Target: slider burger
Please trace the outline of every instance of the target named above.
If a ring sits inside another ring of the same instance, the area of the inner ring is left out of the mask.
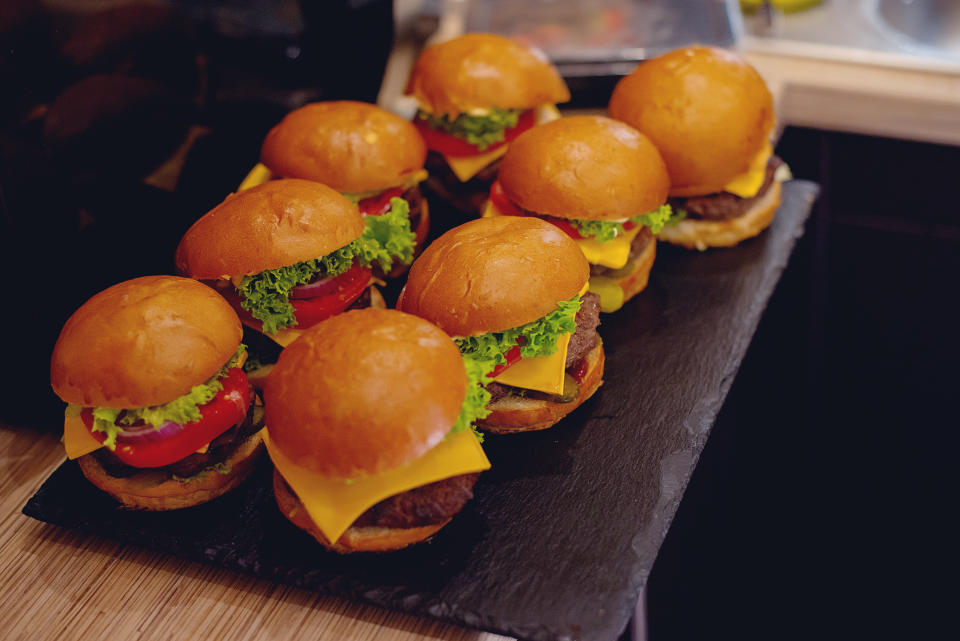
[[[373,283],[371,265],[387,271],[396,260],[408,264],[412,259],[414,236],[405,217],[400,224],[389,216],[362,217],[356,205],[333,189],[317,182],[283,178],[228,196],[225,201],[194,223],[183,237],[176,251],[176,265],[181,274],[209,283],[233,305],[242,322],[286,347],[305,329],[346,309],[386,305]]]
[[[262,405],[256,398],[241,367],[245,358],[240,320],[223,298],[194,280],[170,276],[147,276],[117,284],[92,297],[69,318],[56,341],[51,362],[51,382],[54,392],[67,403],[63,440],[68,458],[77,460],[82,472],[92,483],[131,509],[170,510],[202,504],[228,491],[248,477],[262,448],[259,434],[263,425]]]
[[[661,239],[689,248],[731,246],[760,233],[770,224],[781,199],[781,182],[790,178],[788,167],[772,153],[771,139],[775,122],[772,97],[758,71],[734,53],[710,47],[687,47],[643,63],[617,84],[609,103],[609,115],[638,129],[652,140],[664,158],[671,179],[670,204],[687,218],[662,230]]]
[[[602,383],[604,352],[596,331],[599,321],[598,296],[587,292],[589,265],[575,242],[559,228],[534,217],[503,217],[478,219],[452,229],[433,242],[411,268],[409,278],[398,303],[398,309],[423,317],[453,336],[465,357],[478,363],[486,375],[490,414],[478,422],[485,431],[507,433],[549,428],[593,395]]]
[[[387,216],[399,220],[406,217],[415,233],[417,247],[423,243],[429,228],[429,216],[426,202],[418,186],[427,176],[424,165],[427,150],[418,131],[409,121],[371,104],[353,101],[334,101],[309,104],[290,113],[268,133],[262,146],[260,161],[238,188],[242,191],[275,178],[298,178],[320,182],[338,191],[357,204],[363,216]],[[397,262],[394,275],[405,272],[406,264]]]
[[[650,140],[625,124],[603,117],[577,116],[562,119],[536,127],[518,137],[503,158],[498,181],[493,184],[484,213],[485,218],[507,215],[543,218],[574,239],[590,263],[590,291],[599,295],[601,312],[613,312],[646,287],[656,253],[654,236],[671,220],[671,209],[665,203],[670,182],[663,160]]]
[[[500,36],[478,33],[465,35],[427,48],[416,62],[409,77],[405,93],[414,97],[419,107],[414,119],[427,144],[428,187],[463,212],[474,215],[479,212],[498,170],[499,162],[513,138],[536,124],[559,118],[555,104],[569,101],[570,94],[562,78],[542,53]]]
[[[267,448],[275,465],[274,490],[279,509],[291,522],[337,553],[396,550],[426,539],[445,526],[470,498],[478,473],[491,467],[472,429],[473,420],[485,414],[484,405],[488,396],[479,383],[482,374],[475,364],[462,358],[452,340],[440,329],[422,319],[393,310],[368,309],[348,312],[314,326],[282,353],[266,384]]]

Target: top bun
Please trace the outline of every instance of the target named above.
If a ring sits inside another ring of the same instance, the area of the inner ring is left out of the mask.
[[[747,171],[751,161],[769,139],[775,119],[772,97],[759,73],[739,56],[724,50],[707,47],[690,47],[673,51],[643,63],[617,84],[609,104],[609,116],[623,121],[650,137],[665,159],[671,179],[671,196],[693,196],[719,192],[736,176]]]
[[[499,172],[499,181],[510,200],[527,210],[556,217],[590,220],[618,220],[650,212],[665,203],[669,187],[669,179],[663,159],[648,138],[623,123],[608,118],[591,116],[575,116],[560,119],[535,127],[523,133],[512,142],[502,162]]]
[[[261,150],[261,161],[275,175],[321,182],[339,191],[353,193],[384,189],[398,185],[411,173],[423,168],[426,156],[426,146],[419,132],[411,122],[371,104],[352,101],[335,101],[309,104],[290,113],[268,133]]]
[[[416,62],[409,77],[405,93],[415,97],[422,108],[436,115],[446,115],[453,118],[461,113],[476,109],[500,108],[526,109],[549,103],[561,103],[570,100],[569,90],[557,71],[540,51],[531,49],[506,38],[491,34],[475,33],[461,36],[427,48]]]
[[[337,315],[312,327],[282,352],[268,379],[265,392],[266,421],[271,439],[291,461],[321,476],[332,478],[354,478],[376,474],[411,463],[443,440],[456,422],[466,395],[467,379],[462,357],[455,343],[440,329],[426,321],[398,311],[368,308]]]
[[[536,320],[555,310],[558,302],[570,299],[581,291],[589,277],[589,264],[577,244],[554,225],[533,217],[502,216],[474,220],[448,231],[433,242],[413,264],[400,303],[401,310],[423,317],[437,325],[452,336],[463,337],[510,329]]]
[[[360,236],[366,225],[357,207],[337,191],[317,182],[295,179],[282,179],[268,182],[245,191],[229,195],[226,200],[194,223],[180,241],[175,258],[178,272],[196,279],[216,279],[247,275],[321,257],[348,244]]]
[[[194,280],[171,276],[147,276],[119,283],[95,295],[74,312],[61,331],[51,358],[51,382],[54,392],[66,402],[88,407],[135,408],[167,403],[185,394],[214,375],[235,353],[242,337],[240,321],[231,306],[212,289]]]

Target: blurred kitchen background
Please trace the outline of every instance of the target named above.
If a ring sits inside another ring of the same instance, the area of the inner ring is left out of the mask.
[[[960,351],[957,277],[960,271],[960,0],[605,1],[517,0],[177,0],[142,2],[111,0],[1,0],[0,13],[0,188],[5,348],[3,421],[50,431],[59,430],[62,407],[49,390],[47,367],[55,336],[70,313],[95,291],[138,274],[173,272],[172,253],[184,229],[228,194],[257,160],[262,136],[288,111],[310,101],[346,98],[373,101],[403,114],[411,108],[401,95],[408,68],[424,44],[470,31],[494,31],[538,45],[556,62],[573,90],[572,108],[602,111],[616,80],[645,58],[693,42],[737,48],[763,73],[778,102],[780,134],[777,150],[799,178],[815,180],[824,187],[818,206],[766,314],[703,456],[649,582],[646,631],[639,623],[634,633],[651,639],[865,637],[868,629],[917,638],[932,614],[947,612],[946,593],[929,588],[950,576],[941,555],[955,507],[957,361]]]

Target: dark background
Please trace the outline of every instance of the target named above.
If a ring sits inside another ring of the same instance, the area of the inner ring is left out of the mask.
[[[956,185],[960,156],[958,148],[788,128],[777,148],[797,176],[821,182],[822,197],[755,337],[651,575],[647,596],[650,639],[856,637],[878,632],[915,637],[948,611],[947,593],[936,588],[952,576],[947,553],[954,540],[955,466],[958,326],[956,274],[960,273],[960,224]],[[61,405],[49,390],[47,368],[55,336],[71,312],[97,290],[139,274],[172,272],[172,252],[186,227],[232,190],[255,161],[263,135],[286,111],[310,100],[344,98],[374,100],[390,42],[389,1],[305,3],[301,17],[266,32],[246,29],[243,17],[229,22],[191,2],[178,2],[181,12],[78,17],[50,12],[31,0],[7,0],[0,5],[0,77],[6,98],[0,103],[0,242],[4,308],[0,328],[6,340],[1,418],[47,430],[59,430]],[[177,148],[191,126],[203,129],[172,192],[141,181]],[[579,105],[602,104],[587,86],[575,98]]]

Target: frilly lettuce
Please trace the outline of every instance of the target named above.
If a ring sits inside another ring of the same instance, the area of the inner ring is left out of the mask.
[[[610,241],[625,233],[624,222],[617,222],[574,219],[570,221],[577,229],[580,234],[585,237],[593,237],[602,242]],[[649,226],[653,233],[658,233],[664,226],[673,222],[674,215],[669,204],[665,204],[651,212],[632,217],[628,220],[640,226]]]
[[[476,360],[488,374],[495,366],[506,362],[505,354],[517,345],[517,340],[521,339],[521,354],[523,358],[530,358],[549,355],[557,351],[557,337],[563,333],[573,333],[576,329],[576,313],[580,310],[581,300],[578,294],[569,300],[557,303],[557,308],[545,316],[528,324],[501,332],[493,332],[478,336],[455,338],[457,343],[466,359]]]
[[[220,379],[226,376],[229,370],[236,366],[245,350],[245,345],[241,344],[234,355],[215,375],[202,384],[193,387],[189,393],[162,405],[137,408],[118,409],[99,407],[93,409],[93,430],[107,435],[104,445],[112,450],[116,448],[116,438],[124,426],[130,426],[142,421],[157,428],[168,421],[184,424],[201,419],[200,407],[213,399],[223,388]]]
[[[463,360],[466,370],[468,380],[467,393],[458,418],[450,432],[452,434],[468,429],[473,429],[479,441],[483,442],[483,437],[473,426],[476,420],[484,418],[491,412],[485,407],[491,398],[490,393],[484,388],[488,381],[486,375],[488,371],[480,362],[465,356]]]
[[[433,129],[437,129],[464,140],[478,147],[482,151],[492,144],[504,141],[506,129],[516,126],[521,110],[492,108],[487,115],[477,116],[461,113],[452,122],[446,115],[438,116],[419,110],[416,117],[424,121]]]
[[[244,277],[237,289],[241,297],[241,305],[256,319],[262,321],[264,333],[273,334],[280,330],[297,324],[293,307],[289,300],[290,291],[297,286],[306,284],[319,277],[337,276],[349,270],[356,259],[363,267],[377,263],[385,273],[396,260],[405,264],[412,263],[415,235],[410,228],[408,203],[401,198],[392,198],[389,212],[379,216],[365,217],[366,226],[361,235],[349,244],[325,256]]]

